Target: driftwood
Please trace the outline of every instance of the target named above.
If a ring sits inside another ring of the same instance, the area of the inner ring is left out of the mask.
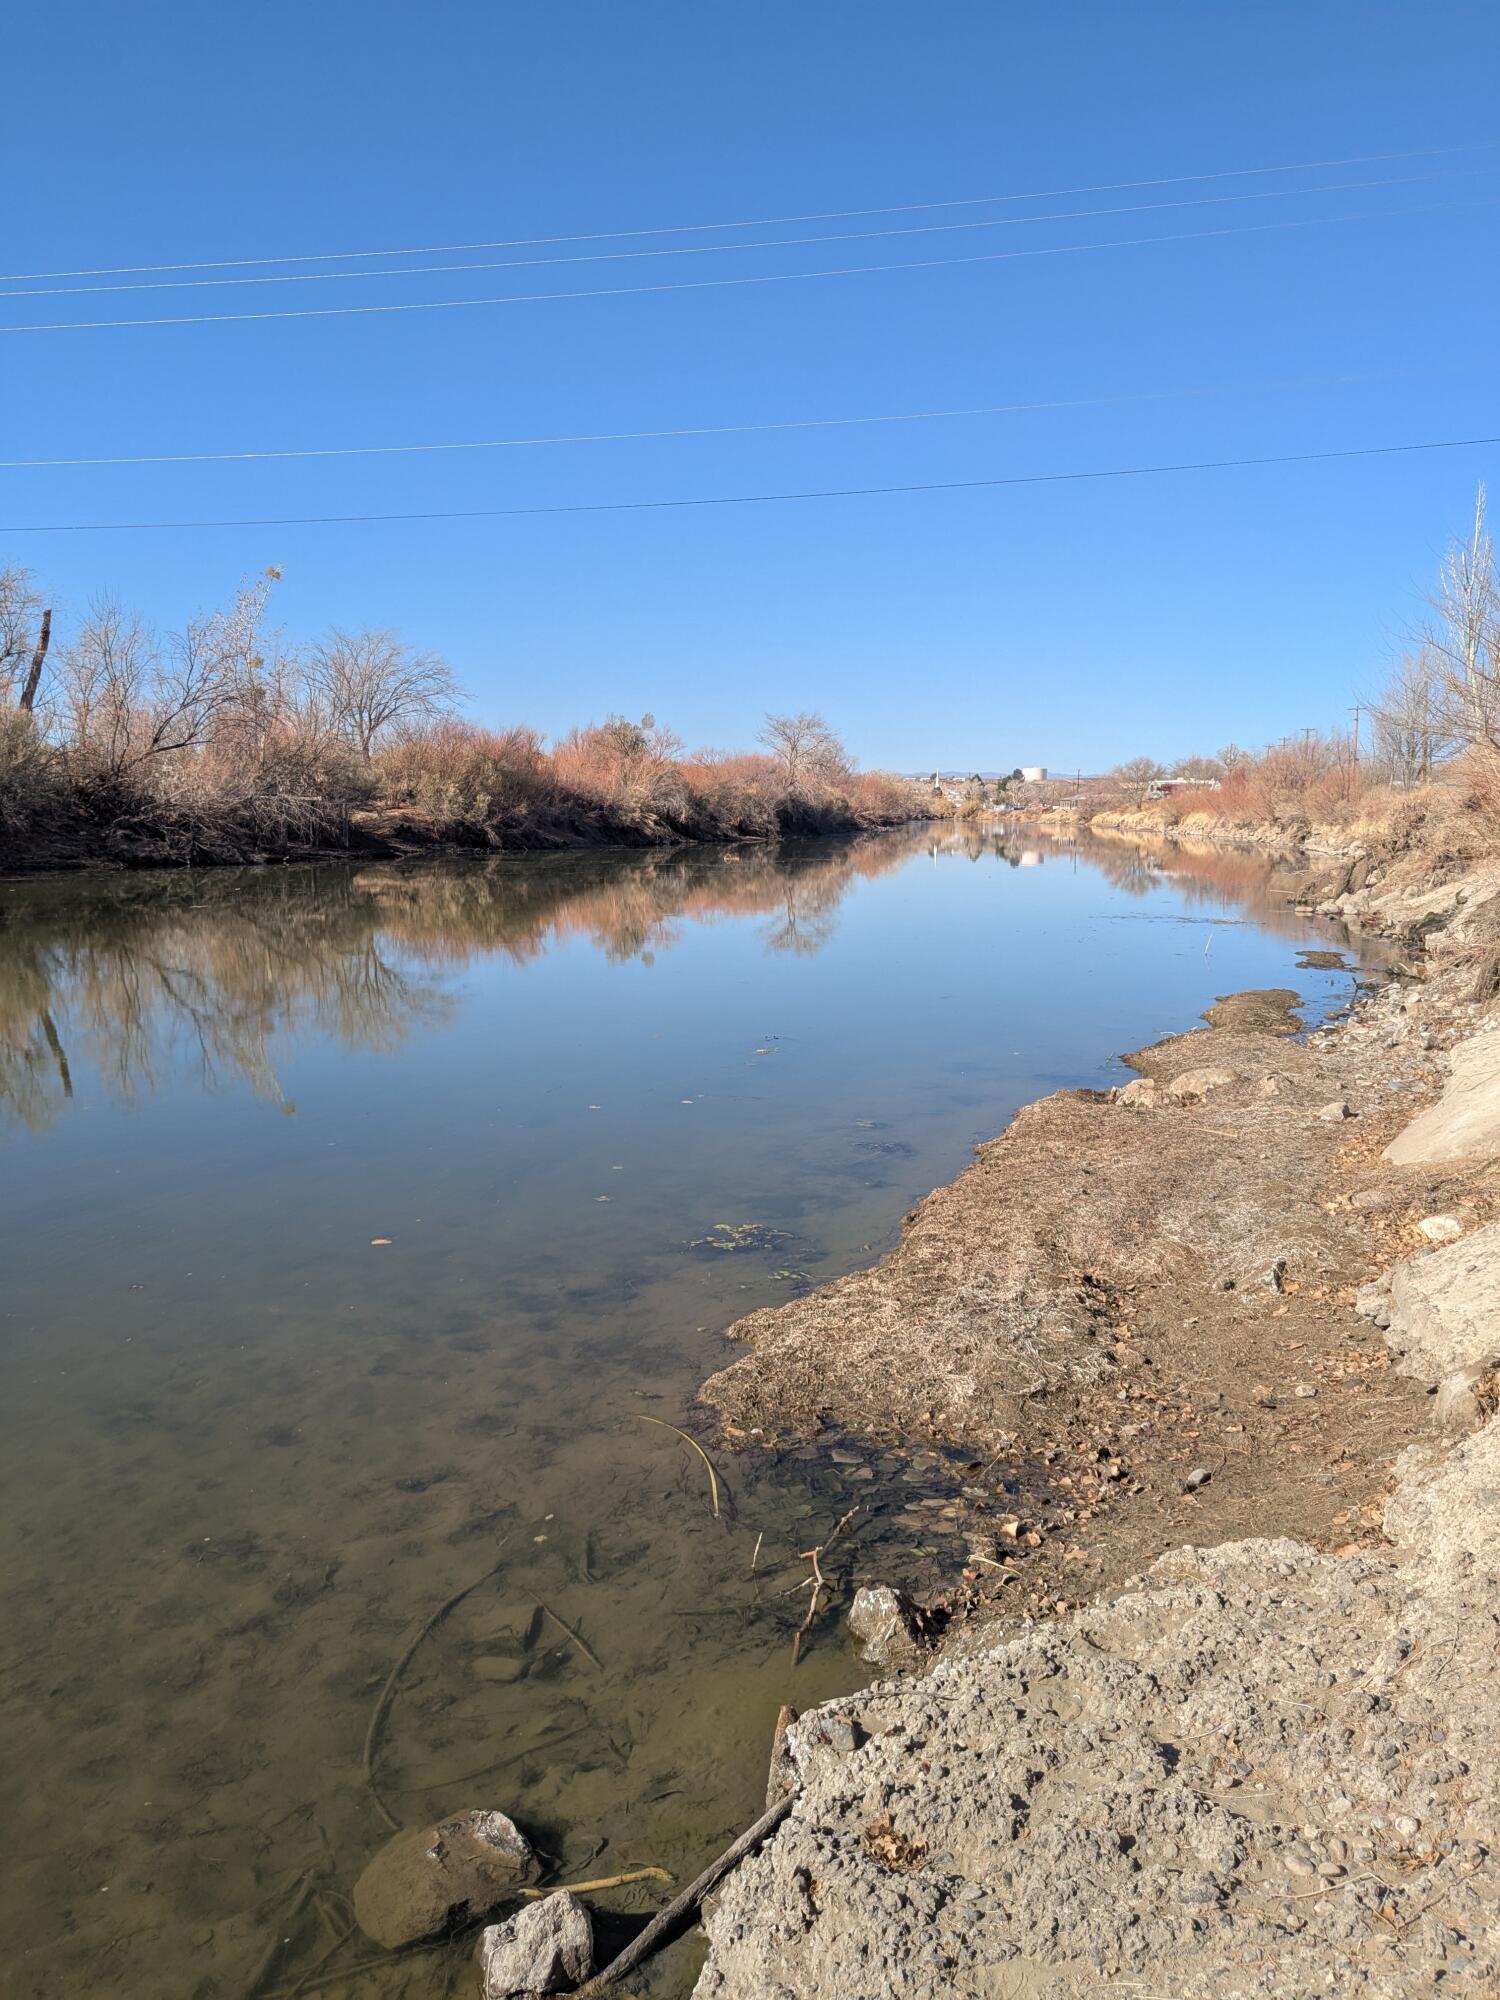
[[[795,1800],[789,1795],[771,1807],[704,1871],[662,1910],[608,1966],[576,1990],[575,2000],[591,2000],[609,1990],[672,1939],[697,1910],[704,1899],[735,1866],[765,1840],[778,1827],[790,1811]]]

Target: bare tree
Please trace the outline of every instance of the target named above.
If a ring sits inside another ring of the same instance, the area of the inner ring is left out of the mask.
[[[448,710],[462,693],[448,666],[435,655],[414,650],[391,631],[369,630],[349,634],[335,627],[316,650],[311,665],[311,677],[327,705],[335,727],[350,738],[368,763],[380,734],[394,724],[436,716]]]
[[[20,681],[18,705],[23,711],[33,711],[51,636],[51,608],[44,606],[41,593],[29,571],[16,565],[0,569],[0,689],[8,690]]]
[[[852,759],[820,713],[805,711],[793,715],[769,714],[757,739],[770,753],[779,766],[787,792],[792,793],[844,783],[853,773]]]
[[[1375,761],[1384,765],[1392,781],[1408,788],[1429,783],[1436,764],[1455,747],[1455,739],[1444,724],[1448,706],[1445,698],[1446,666],[1442,656],[1431,645],[1423,644],[1397,662],[1379,698],[1370,705],[1374,727]]]
[[[96,601],[61,666],[63,703],[73,741],[115,776],[149,761],[207,745],[219,732],[230,734],[255,721],[265,694],[260,629],[272,577],[268,575],[241,586],[228,608],[197,616],[162,646],[150,628],[111,600]]]
[[[1451,540],[1430,602],[1435,616],[1421,636],[1440,660],[1444,721],[1460,741],[1473,745],[1494,745],[1500,716],[1500,587],[1497,583],[1493,545],[1485,522],[1486,496],[1483,484],[1479,485],[1473,522],[1468,536]]]
[[[1225,774],[1225,766],[1221,758],[1212,756],[1194,755],[1177,760],[1174,766],[1174,775],[1205,781],[1219,780]]]
[[[1164,766],[1148,756],[1139,756],[1117,765],[1111,775],[1124,789],[1133,794],[1137,805],[1143,804],[1154,784],[1167,773]]]
[[[66,730],[75,748],[96,760],[97,765],[116,777],[139,758],[151,736],[151,695],[161,663],[156,638],[137,616],[125,612],[111,600],[101,599],[92,604],[76,638],[62,656],[59,673]]]

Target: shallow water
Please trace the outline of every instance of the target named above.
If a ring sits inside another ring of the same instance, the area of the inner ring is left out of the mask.
[[[1351,974],[1295,964],[1330,933],[1276,904],[1260,861],[921,828],[845,846],[134,877],[0,886],[0,1310],[5,1880],[0,1893],[0,1992],[26,1996],[328,1993],[419,2000],[472,1990],[472,1939],[372,1966],[341,1899],[388,1832],[363,1767],[366,1730],[389,1669],[422,1622],[460,1588],[495,1570],[424,1639],[398,1683],[375,1755],[375,1791],[405,1825],[477,1804],[510,1810],[567,1881],[656,1865],[685,1880],[759,1810],[773,1718],[866,1678],[828,1612],[791,1662],[807,1549],[858,1502],[828,1573],[933,1585],[962,1560],[911,1506],[957,1488],[963,1466],[858,1439],[727,1454],[699,1427],[725,1485],[717,1519],[703,1462],[661,1423],[693,1425],[693,1396],[738,1315],[868,1261],[894,1243],[902,1214],[1037,1093],[1122,1079],[1112,1054],[1188,1025],[1217,993],[1292,985],[1316,1017],[1348,998]],[[691,1947],[679,1947],[637,1991],[676,1995],[692,1982]],[[621,1913],[652,1908],[667,1889],[652,1881],[599,1897]]]

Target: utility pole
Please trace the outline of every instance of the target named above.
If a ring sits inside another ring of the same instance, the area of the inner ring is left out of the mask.
[[[1352,760],[1353,766],[1357,769],[1360,756],[1360,739],[1361,705],[1357,703],[1353,708]]]

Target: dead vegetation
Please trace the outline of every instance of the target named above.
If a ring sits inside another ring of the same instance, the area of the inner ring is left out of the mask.
[[[28,571],[0,569],[0,868],[251,861],[349,849],[367,852],[439,844],[499,849],[757,839],[886,825],[930,815],[930,801],[914,784],[858,770],[819,715],[769,716],[758,754],[685,753],[680,739],[649,715],[575,728],[549,747],[531,728],[486,729],[456,712],[462,691],[446,662],[387,631],[331,631],[313,646],[299,645],[268,623],[276,571],[243,583],[228,605],[162,634],[112,601],[98,601],[54,644],[50,611]]]

